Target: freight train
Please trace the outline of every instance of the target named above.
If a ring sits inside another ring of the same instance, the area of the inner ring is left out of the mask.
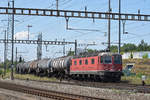
[[[122,74],[122,57],[120,54],[116,54],[108,52],[102,52],[104,53],[99,53],[94,55],[78,56],[69,56],[61,57],[53,59],[47,59],[31,61],[23,63],[23,62],[17,64],[16,69],[16,73],[21,74],[32,74],[40,76],[57,77],[64,77],[62,78],[68,77],[74,79],[87,79],[99,81],[103,80],[108,81],[120,81]]]

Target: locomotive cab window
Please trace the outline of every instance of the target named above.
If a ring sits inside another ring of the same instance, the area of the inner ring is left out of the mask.
[[[114,63],[117,64],[122,64],[122,57],[119,55],[115,55],[114,58]]]
[[[77,65],[77,61],[74,61],[74,65]]]
[[[103,63],[103,56],[101,56],[101,60],[100,58],[101,63]]]
[[[112,57],[110,56],[105,55],[107,56],[103,56],[104,62],[104,64],[111,64],[112,62]]]
[[[81,61],[80,59],[79,64],[82,65],[82,60]]]
[[[86,58],[85,63],[87,66],[88,64],[88,60]]]
[[[91,64],[94,64],[95,63],[95,59],[91,59]]]

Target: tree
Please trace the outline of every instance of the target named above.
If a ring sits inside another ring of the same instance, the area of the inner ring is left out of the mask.
[[[118,51],[118,47],[114,45],[113,44],[110,48],[110,51],[113,52],[117,52]]]
[[[74,51],[68,51],[70,52],[66,55],[69,56],[74,56]]]
[[[148,45],[147,51],[150,51],[150,45]]]
[[[149,47],[147,43],[144,42],[144,40],[141,40],[141,42],[138,46],[138,51],[148,51]]]
[[[129,44],[124,44],[121,48],[122,51],[127,52],[132,52],[137,50],[137,46],[135,44],[127,43]]]
[[[7,59],[6,62],[6,66],[8,69],[11,64],[11,61]],[[4,62],[2,62],[1,64],[0,62],[0,67],[2,67],[3,69],[4,65]],[[15,62],[14,61],[14,63],[15,63]]]
[[[89,49],[87,51],[88,53],[92,53],[96,51],[95,50]]]

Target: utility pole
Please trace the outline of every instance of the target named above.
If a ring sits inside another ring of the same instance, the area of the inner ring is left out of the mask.
[[[13,73],[14,61],[13,57],[14,59],[14,42],[13,44],[14,38],[14,10],[15,12],[14,7],[14,0],[12,2],[13,13],[12,16],[12,56],[11,60],[12,58],[11,71],[11,76],[10,77],[12,81],[14,78]]]
[[[9,43],[8,45],[8,40],[10,37],[9,32],[10,34],[10,17],[12,16],[8,15],[8,21],[7,25],[8,23],[7,30],[7,52],[5,53],[8,53],[8,49]],[[8,2],[8,9],[10,6],[10,2]],[[6,57],[7,59],[7,56]]]
[[[10,17],[12,16],[8,15],[8,21],[7,26],[8,24],[7,28],[6,39],[5,38],[6,42],[5,48],[6,46],[5,51],[5,55],[4,53],[5,57],[6,61],[8,58],[7,54],[8,55],[9,48],[8,50],[9,47],[8,40],[10,37],[9,32],[10,34],[10,20],[11,22]],[[4,65],[6,68],[4,70],[4,75],[5,75],[7,67],[8,66],[4,64]],[[8,9],[10,6],[10,2],[8,2]]]
[[[17,64],[17,55],[18,51],[16,46],[16,63],[15,67]]]
[[[7,38],[6,40],[7,34],[6,29],[4,32],[4,37],[5,41],[4,46],[4,77],[6,74],[6,65],[7,53],[7,40],[6,42]]]
[[[64,43],[63,50],[63,56],[65,56],[65,45]],[[65,39],[62,40],[65,42]]]
[[[109,13],[108,26],[108,49],[110,52],[110,36],[111,24],[110,16],[111,8],[111,4],[110,0],[109,1],[108,9]]]
[[[121,51],[120,47],[121,49],[121,0],[119,0],[119,37],[118,50],[119,55]]]
[[[56,10],[58,10],[58,5],[59,7],[58,1],[59,0],[56,0]]]
[[[77,56],[77,40],[75,40],[75,56]]]
[[[30,28],[33,26],[31,25],[26,26],[28,27],[28,40],[29,40]]]
[[[37,53],[37,60],[41,60],[42,58],[42,34],[41,32],[38,36],[38,40]]]

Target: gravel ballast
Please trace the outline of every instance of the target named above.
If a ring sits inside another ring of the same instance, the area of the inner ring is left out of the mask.
[[[49,99],[41,97],[28,94],[18,92],[4,89],[0,89],[0,100],[51,100],[53,99]]]
[[[12,80],[14,81],[7,79],[3,80],[0,81],[2,81],[9,82],[22,85],[33,87],[45,89],[50,90],[62,92],[68,93],[81,95],[88,96],[103,98],[113,100],[150,100],[150,94],[138,93],[134,93],[134,91],[121,90],[109,89],[100,88],[88,87],[79,86],[63,84],[48,83],[32,81],[20,80]]]

